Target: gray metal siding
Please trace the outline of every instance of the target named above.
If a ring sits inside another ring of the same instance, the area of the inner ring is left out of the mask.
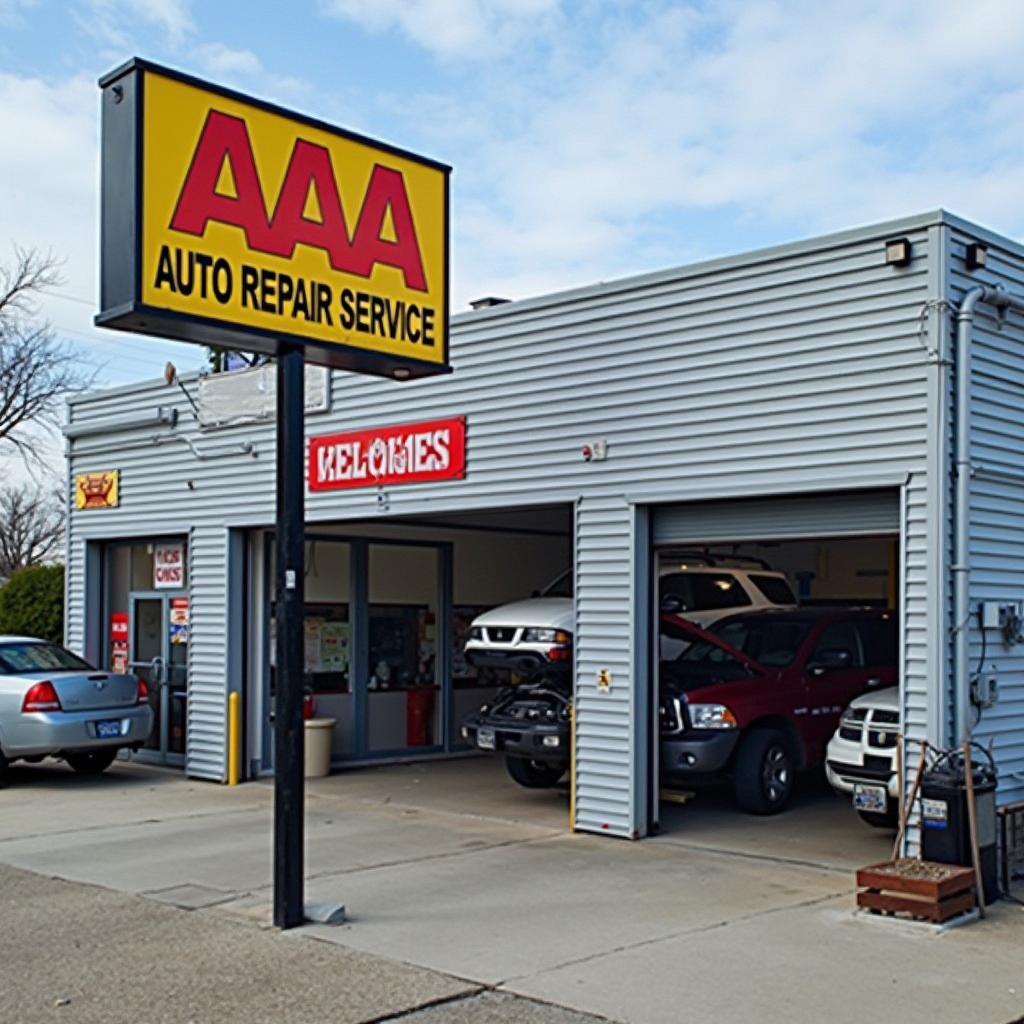
[[[900,532],[900,494],[894,490],[885,491],[845,492],[719,502],[708,501],[659,508],[654,511],[654,544],[707,543],[748,539],[769,540],[808,537],[857,536]]]
[[[576,735],[576,828],[630,837],[640,830],[640,816],[632,798],[634,788],[635,700],[631,643],[633,597],[631,587],[632,575],[631,540],[633,511],[621,497],[581,499],[576,511],[576,676],[575,699]],[[611,686],[605,693],[598,689],[598,675],[603,669],[611,674]]]
[[[318,434],[453,415],[468,417],[467,471],[465,480],[309,495],[308,520],[316,522],[580,501],[578,582],[580,597],[580,823],[627,833],[635,826],[635,811],[623,811],[633,779],[608,765],[620,754],[637,755],[638,728],[629,694],[588,695],[589,674],[609,661],[619,679],[630,679],[629,505],[866,486],[881,486],[925,471],[927,373],[917,325],[928,287],[928,227],[935,215],[740,257],[498,307],[454,319],[451,377],[404,384],[334,373],[330,412],[308,417],[308,432]],[[196,553],[210,558],[209,567],[196,566],[194,601],[197,635],[192,661],[195,683],[211,691],[196,703],[203,774],[216,758],[202,729],[212,728],[224,687],[223,615],[213,606],[223,595],[224,528],[273,522],[273,428],[259,424],[201,433],[178,390],[151,384],[76,399],[70,407],[75,424],[175,404],[183,417],[175,433],[192,441],[202,460],[179,439],[155,445],[151,429],[74,442],[72,470],[121,468],[124,500],[121,509],[72,515],[72,539],[194,529]],[[883,264],[882,243],[895,232],[911,237],[916,252],[912,266],[898,271]],[[607,461],[586,463],[580,455],[583,444],[607,439]],[[81,597],[70,591],[71,633],[82,617]],[[240,453],[243,441],[255,442],[257,459]]]
[[[1024,318],[1013,312],[1000,319],[990,307],[981,306],[975,320],[973,349],[971,354],[972,444],[971,450],[970,599],[972,610],[982,601],[1024,602]],[[999,801],[1006,802],[1024,799],[1024,644],[1006,645],[994,631],[989,631],[982,661],[983,639],[975,617],[966,625],[970,638],[969,670],[996,674],[999,686],[999,702],[983,712],[974,729],[974,738],[994,752],[1000,772]],[[966,274],[963,261],[964,246],[975,238],[962,231],[952,232],[953,299],[958,305],[966,291],[978,283],[997,285],[1024,296],[1024,259],[1009,247],[990,244],[988,265],[982,271]]]
[[[189,586],[191,631],[189,649],[189,683],[187,741],[187,764],[189,774],[217,781],[226,780],[226,752],[228,673],[226,669],[228,638],[228,532],[222,528],[195,527],[189,534]]]

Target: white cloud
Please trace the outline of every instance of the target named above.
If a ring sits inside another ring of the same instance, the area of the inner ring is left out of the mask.
[[[196,28],[191,14],[189,0],[88,0],[88,14],[80,19],[81,26],[112,46],[127,48],[132,38],[131,28],[140,22],[155,28],[164,34],[167,45],[172,48],[179,48]]]
[[[560,0],[374,0],[373,4],[361,0],[323,0],[323,8],[328,14],[355,22],[373,33],[398,29],[414,42],[439,55],[483,58],[507,51],[526,35],[540,36],[556,22],[560,13]]]
[[[24,15],[32,8],[38,5],[38,0],[0,0],[0,25],[19,26],[24,23]]]
[[[967,19],[953,0],[890,5],[880,0],[857,0],[848,4],[792,3],[747,4],[737,1],[706,8],[647,4],[640,19],[625,6],[603,15],[596,36],[565,34],[545,65],[527,77],[510,61],[477,73],[472,94],[432,123],[442,156],[445,138],[472,158],[453,177],[459,299],[540,284],[542,290],[735,250],[734,235],[796,236],[944,206],[1011,232],[1024,230],[1024,68],[1018,58],[1024,44],[1024,6],[1009,0],[978,0]],[[723,230],[707,229],[716,216]]]
[[[207,72],[216,75],[254,75],[262,72],[262,62],[252,51],[233,49],[221,43],[213,42],[200,45],[192,51]]]

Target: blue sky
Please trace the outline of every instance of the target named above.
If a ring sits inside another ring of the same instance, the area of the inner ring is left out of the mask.
[[[948,0],[684,3],[616,0],[247,0],[0,0],[0,247],[4,256],[13,242],[52,251],[64,259],[64,286],[45,300],[43,312],[110,384],[159,375],[169,357],[185,370],[202,362],[196,348],[94,330],[98,76],[133,54],[148,57],[452,163],[453,310],[484,294],[519,297],[733,252],[942,206],[1016,237],[1024,231],[1024,5],[1014,0],[977,0],[968,7]]]

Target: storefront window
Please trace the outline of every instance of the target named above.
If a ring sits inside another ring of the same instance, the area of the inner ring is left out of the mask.
[[[349,653],[351,645],[351,625],[349,605],[351,552],[348,543],[329,541],[307,541],[305,557],[304,668],[304,686],[310,693],[323,695],[349,693],[351,689]],[[276,617],[272,603],[269,642],[270,665],[276,668]],[[274,580],[275,552],[271,549],[271,580]]]

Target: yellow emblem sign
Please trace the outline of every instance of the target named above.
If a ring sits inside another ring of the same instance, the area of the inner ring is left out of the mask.
[[[115,470],[77,474],[75,478],[75,508],[82,509],[113,508],[119,506],[119,472]]]

